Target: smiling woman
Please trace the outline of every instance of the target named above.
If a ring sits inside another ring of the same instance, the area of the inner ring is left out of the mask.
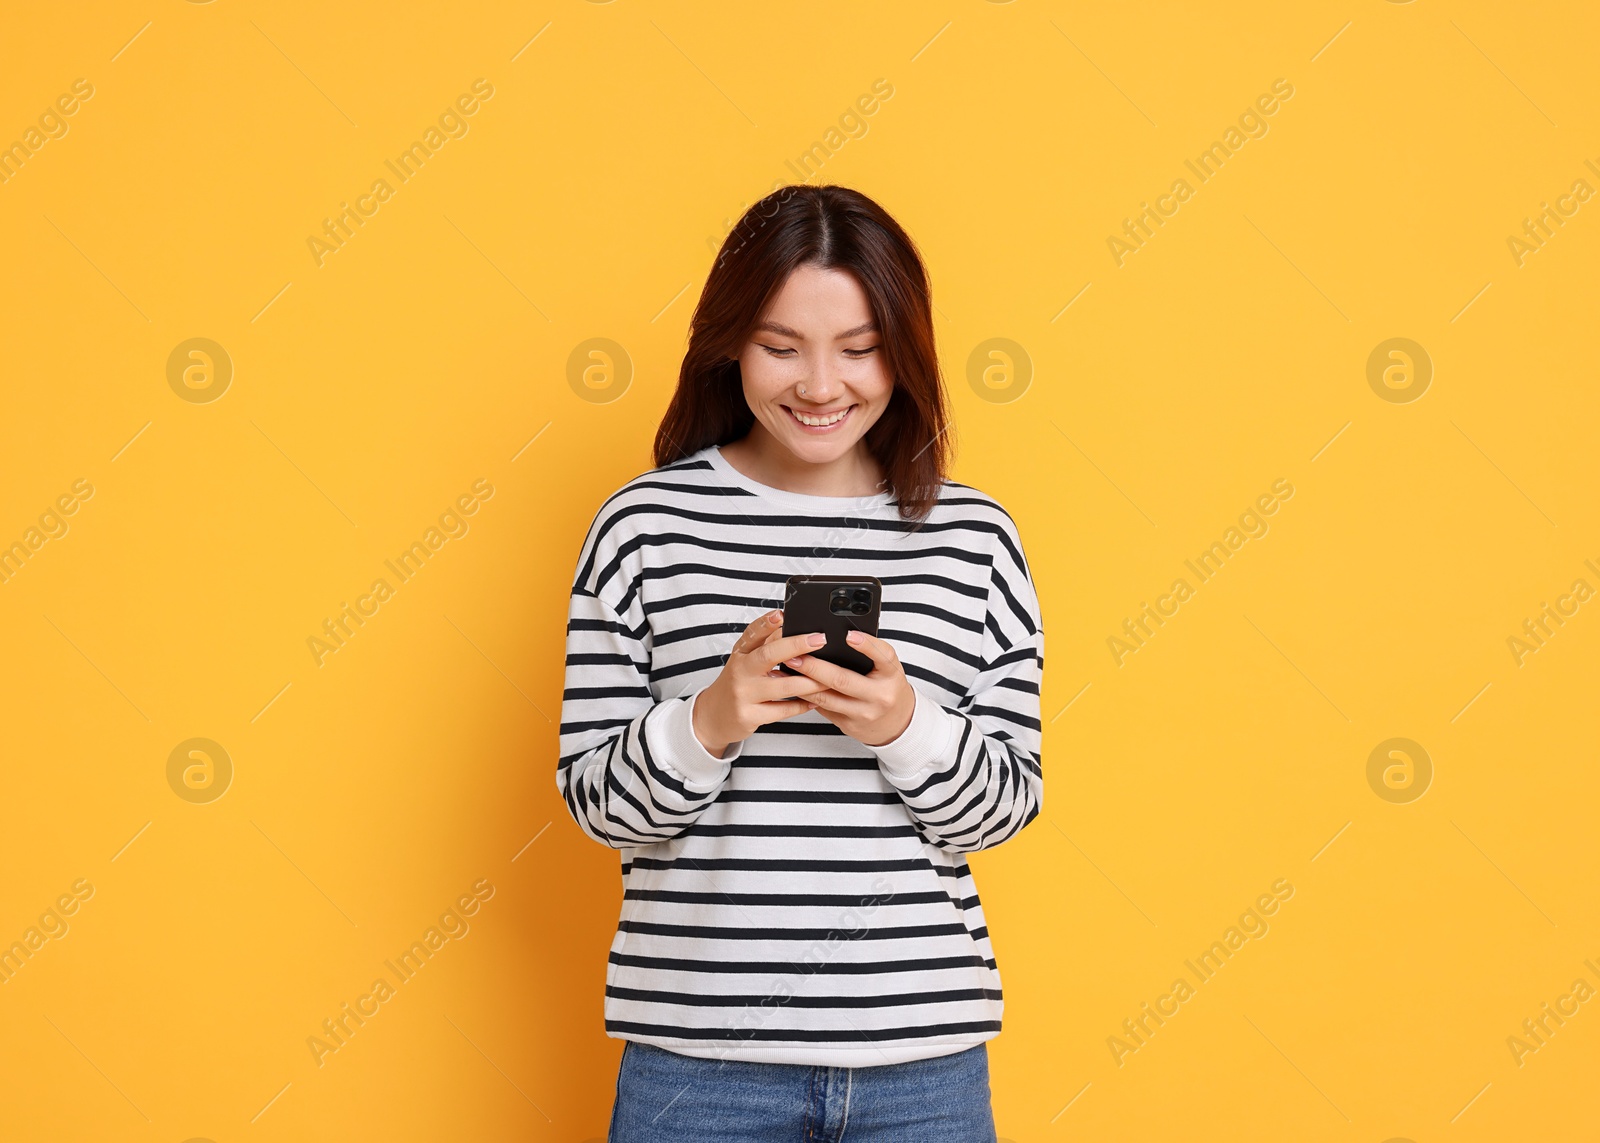
[[[873,494],[882,487],[881,466],[870,453],[853,447],[882,413],[894,388],[883,366],[880,339],[867,297],[856,278],[844,271],[805,264],[790,275],[739,361],[745,396],[755,420],[748,434],[725,449],[722,455],[741,470],[765,482],[782,485],[786,476],[805,484],[819,481],[850,487],[850,494]],[[830,472],[829,461],[850,456],[854,472]]]
[[[894,491],[902,518],[921,519],[931,509],[950,459],[947,403],[938,372],[927,274],[908,234],[872,200],[841,187],[786,187],[753,206],[749,213],[769,219],[733,258],[718,258],[696,309],[678,386],[656,434],[655,461],[664,467],[710,445],[729,445],[722,453],[735,467],[766,483],[799,480],[799,490],[838,496]]]
[[[605,1030],[625,1041],[611,1142],[838,1138],[846,1122],[852,1142],[993,1143],[986,1043],[1001,1031],[1001,980],[966,854],[1002,844],[1038,816],[1042,797],[1039,703],[1044,644],[1038,601],[1015,523],[990,496],[949,480],[946,402],[934,349],[928,277],[909,237],[876,203],[847,187],[788,187],[751,208],[763,221],[716,261],[696,310],[679,382],[656,439],[656,469],[633,479],[600,507],[580,553],[570,602],[557,786],[583,832],[622,853],[625,899],[606,974]],[[846,640],[871,663],[864,675],[819,657],[826,636],[783,631],[785,582],[798,571],[881,583],[878,634],[852,629]]]

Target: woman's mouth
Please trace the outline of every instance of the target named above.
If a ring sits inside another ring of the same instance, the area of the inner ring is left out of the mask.
[[[834,431],[844,424],[855,407],[851,405],[844,408],[826,412],[802,412],[787,406],[783,406],[794,421],[809,433],[826,433]]]

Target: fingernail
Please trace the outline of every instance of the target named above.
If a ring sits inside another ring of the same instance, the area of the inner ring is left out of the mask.
[[[787,665],[798,669],[801,665],[801,659],[797,657],[787,660]]]
[[[807,640],[809,645],[815,647],[822,646],[826,641],[826,634],[819,632],[809,634]]]
[[[781,611],[772,611],[767,617],[769,624],[775,625],[783,620]]]
[[[853,629],[846,635],[846,640],[849,644],[854,645],[858,644],[861,640],[863,634],[858,630]]]

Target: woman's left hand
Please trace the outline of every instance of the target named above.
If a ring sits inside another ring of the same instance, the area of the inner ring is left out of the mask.
[[[873,660],[874,669],[866,676],[807,654],[787,661],[789,666],[829,688],[803,697],[819,713],[846,734],[869,746],[883,745],[897,738],[908,726],[915,708],[916,697],[891,644],[856,629],[848,633],[847,643]]]

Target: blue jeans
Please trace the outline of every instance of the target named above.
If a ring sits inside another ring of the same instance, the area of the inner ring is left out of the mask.
[[[991,1107],[986,1043],[946,1056],[897,1064],[852,1068],[705,1059],[678,1054],[647,1044],[625,1040],[608,1143],[878,1143],[996,1143]]]

